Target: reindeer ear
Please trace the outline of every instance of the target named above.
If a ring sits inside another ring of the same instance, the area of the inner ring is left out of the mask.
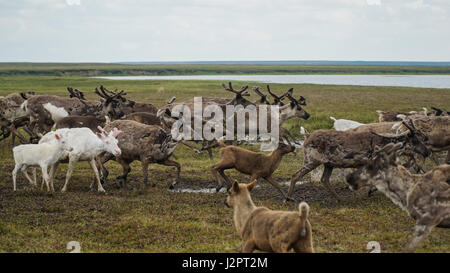
[[[249,184],[248,183],[247,188],[250,193],[254,188],[256,185],[256,181],[258,180],[254,180]]]
[[[124,132],[120,130],[119,130],[115,127],[112,132],[112,134],[115,138],[116,137],[122,133]]]
[[[234,183],[233,181],[232,190],[237,193],[238,193],[240,189],[239,188],[239,184],[236,180]]]
[[[97,137],[101,139],[102,138],[102,134],[100,133],[96,133]]]

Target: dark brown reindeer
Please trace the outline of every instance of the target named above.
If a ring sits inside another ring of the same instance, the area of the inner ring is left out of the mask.
[[[384,193],[391,201],[409,214],[416,222],[412,238],[405,250],[407,252],[414,252],[418,246],[431,232],[434,227],[450,228],[450,165],[441,165],[422,175],[412,174],[405,168],[397,163],[397,154],[403,147],[402,143],[395,144],[391,143],[381,148],[377,146],[375,151],[368,159],[367,164],[351,174],[347,177],[347,181],[350,185],[352,189],[356,190],[361,186],[368,185],[375,186],[379,191]]]
[[[27,133],[27,134],[31,136],[31,132],[28,128],[29,123],[29,119],[26,111],[22,109],[22,105],[27,97],[35,95],[35,91],[30,91],[26,93],[13,93],[1,98],[0,101],[0,118],[1,120],[0,129],[2,132],[1,136],[1,140],[2,140],[8,137],[12,134],[12,146],[16,145],[15,144],[15,138],[18,137],[21,143],[26,143],[29,141],[17,130],[22,127]]]
[[[116,96],[117,94],[118,99],[120,99],[123,105],[124,105],[122,109],[124,113],[124,114],[128,114],[138,112],[144,112],[156,114],[158,110],[153,104],[137,102],[129,100],[123,96],[127,95],[126,94],[123,90],[119,93],[117,93],[117,88],[115,91],[111,91],[107,89],[103,86],[100,86],[100,90],[103,94],[111,96]]]
[[[104,129],[108,131],[112,128],[117,128],[124,132],[118,138],[121,151],[121,156],[115,157],[111,154],[105,154],[101,155],[97,162],[100,166],[103,182],[105,182],[108,175],[108,171],[103,165],[110,160],[114,160],[123,166],[123,174],[116,179],[122,180],[122,185],[126,187],[127,176],[131,170],[130,164],[136,160],[141,162],[144,179],[143,182],[144,186],[147,185],[148,177],[148,164],[153,163],[169,166],[173,166],[177,168],[176,179],[170,186],[172,188],[178,183],[181,169],[180,164],[174,161],[169,159],[178,143],[172,140],[171,135],[166,133],[160,126],[152,125],[147,125],[133,121],[127,120],[118,120],[111,122],[107,122]],[[152,186],[156,185],[152,180]]]
[[[57,129],[68,128],[81,128],[85,127],[90,129],[95,133],[100,133],[99,129],[98,131],[98,126],[103,127],[106,121],[107,120],[103,117],[90,116],[70,116],[63,118],[57,122],[56,122],[54,127]]]
[[[324,165],[324,171],[322,175],[321,181],[332,194],[336,198],[341,200],[329,183],[330,177],[334,168],[357,168],[365,165],[369,156],[373,154],[377,145],[385,145],[389,143],[404,143],[410,152],[416,152],[428,157],[430,152],[426,146],[418,139],[416,131],[405,123],[403,124],[410,130],[400,134],[380,134],[372,132],[357,132],[326,130],[319,130],[310,134],[303,144],[304,156],[304,163],[301,169],[292,176],[288,196],[291,197],[294,191],[296,182],[303,178],[303,176],[307,174],[321,165]]]

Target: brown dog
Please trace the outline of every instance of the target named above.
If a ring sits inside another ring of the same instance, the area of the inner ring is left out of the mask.
[[[252,201],[250,193],[256,184],[256,180],[247,185],[234,182],[225,203],[229,207],[234,208],[234,222],[237,230],[243,241],[241,251],[250,253],[255,250],[259,250],[269,252],[285,253],[292,249],[296,252],[301,253],[313,253],[312,232],[311,226],[308,220],[309,207],[307,203],[303,202],[299,205],[299,212],[274,211],[264,207],[256,207]]]

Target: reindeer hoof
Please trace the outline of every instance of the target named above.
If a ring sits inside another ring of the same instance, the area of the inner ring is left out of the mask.
[[[296,202],[296,200],[295,199],[290,197],[286,197],[283,201],[283,204],[286,204],[288,202]]]

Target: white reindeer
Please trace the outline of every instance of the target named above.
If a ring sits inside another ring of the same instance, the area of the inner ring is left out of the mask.
[[[333,128],[338,131],[347,131],[345,130],[356,128],[362,125],[364,125],[365,124],[361,123],[355,121],[343,119],[338,119],[338,120],[333,117],[330,117],[334,122]]]
[[[82,128],[62,129],[49,133],[40,140],[40,143],[51,142],[53,141],[51,134],[60,134],[65,136],[73,149],[73,150],[62,155],[59,159],[52,167],[50,171],[50,179],[52,189],[53,187],[53,182],[56,171],[59,164],[68,160],[69,165],[64,185],[61,191],[66,192],[68,184],[72,175],[75,164],[80,161],[88,161],[94,172],[98,185],[98,192],[105,192],[105,191],[101,184],[98,170],[96,166],[96,157],[103,152],[108,152],[118,157],[122,152],[118,146],[118,140],[115,138],[123,131],[120,131],[115,128],[109,133],[99,126],[98,128],[101,133],[94,134],[89,128]],[[94,186],[92,181],[91,188]]]
[[[53,166],[58,161],[65,151],[71,152],[73,149],[67,141],[66,137],[61,136],[60,134],[55,133],[50,137],[52,141],[48,143],[34,144],[21,145],[14,148],[13,151],[15,163],[15,167],[12,173],[13,181],[13,190],[16,191],[16,183],[17,173],[20,169],[22,172],[32,185],[37,186],[35,171],[34,172],[34,182],[29,176],[27,170],[27,166],[40,166],[42,171],[44,181],[47,187],[47,191],[50,191],[49,184],[49,176],[47,171],[49,166]]]

